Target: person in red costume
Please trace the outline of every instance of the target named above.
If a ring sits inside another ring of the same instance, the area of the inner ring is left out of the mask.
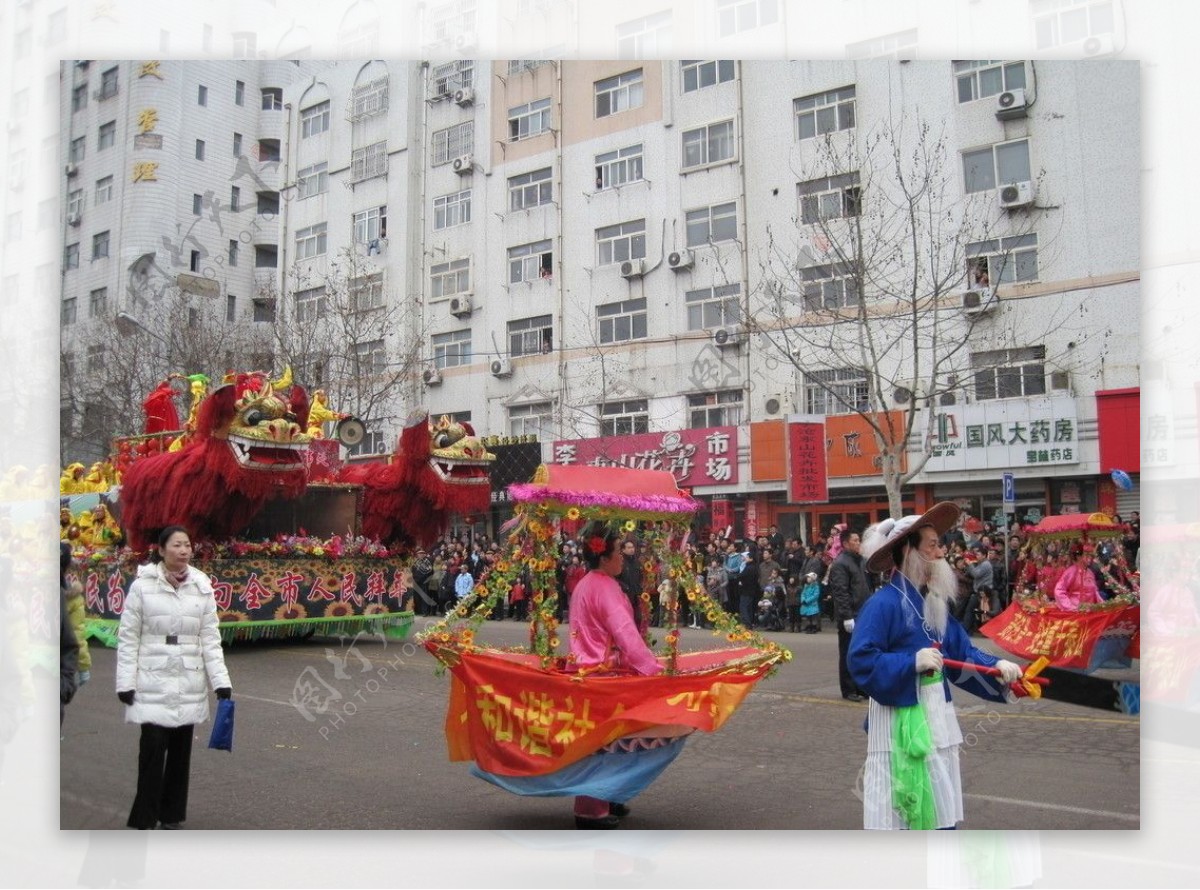
[[[171,377],[161,381],[155,389],[147,397],[143,403],[145,415],[144,433],[149,434],[170,431],[175,431],[181,429],[178,413],[174,401],[174,392],[171,386]]]
[[[1073,562],[1060,576],[1054,588],[1054,598],[1059,608],[1075,612],[1081,605],[1101,602],[1094,576],[1091,570],[1091,554],[1080,545],[1073,545],[1071,552]]]
[[[638,631],[630,601],[615,580],[623,567],[623,554],[617,546],[618,536],[614,530],[600,524],[583,529],[580,552],[589,571],[575,586],[570,605],[570,654],[578,668],[592,668],[606,672],[656,675],[664,669]],[[615,828],[628,809],[622,805],[579,794],[575,799],[574,811],[578,828]]]

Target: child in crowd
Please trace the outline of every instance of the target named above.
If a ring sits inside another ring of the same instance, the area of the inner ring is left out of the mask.
[[[800,600],[799,613],[805,624],[804,633],[820,633],[820,603],[821,587],[816,572],[809,572],[804,577],[804,586],[801,592]]]

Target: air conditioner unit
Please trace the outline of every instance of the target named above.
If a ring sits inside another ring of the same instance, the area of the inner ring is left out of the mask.
[[[1070,389],[1070,374],[1066,371],[1053,371],[1050,375],[1050,390],[1066,391]]]
[[[81,224],[81,215],[78,213],[67,213],[66,220],[70,226],[77,227]]]
[[[921,401],[923,388],[919,382],[915,381],[905,381],[897,384],[892,392],[892,401],[898,406],[906,406],[917,407],[917,403]]]
[[[689,250],[685,250],[670,253],[667,259],[668,266],[673,270],[678,271],[688,269],[692,267],[694,260],[693,254]]]
[[[472,300],[469,295],[461,295],[451,299],[449,305],[449,313],[460,318],[470,316],[474,309]]]
[[[1025,90],[1019,88],[1001,92],[997,97],[995,112],[996,119],[1005,120],[1026,117],[1028,105]]]
[[[68,177],[72,177],[78,174],[78,169],[76,163],[67,163],[65,166],[65,175]]]
[[[86,70],[90,64],[90,60],[79,60],[76,62],[76,66],[81,69]]]
[[[791,412],[791,399],[784,394],[780,393],[776,393],[767,397],[764,403],[764,409],[766,417],[778,417]]]
[[[1002,186],[999,190],[999,203],[1001,208],[1008,210],[1023,208],[1032,205],[1034,197],[1033,183],[1026,181]]]
[[[744,332],[737,326],[727,326],[713,329],[711,336],[713,344],[719,348],[734,348],[739,347],[744,340],[745,336]]]
[[[639,278],[644,274],[645,268],[644,260],[634,259],[622,262],[620,266],[620,272],[621,276],[627,279]]]
[[[475,91],[470,88],[460,88],[453,95],[453,101],[459,106],[464,107],[473,104],[475,100]]]
[[[962,312],[969,316],[981,315],[990,312],[995,309],[998,301],[995,295],[995,290],[991,288],[965,291],[962,296]]]
[[[456,36],[455,41],[455,46],[457,50],[464,52],[474,51],[475,47],[475,42],[474,35],[466,34],[461,34]]]
[[[458,174],[462,175],[467,174],[472,172],[474,163],[472,154],[465,154],[454,159],[451,164],[453,171]]]
[[[439,386],[442,382],[442,376],[440,370],[435,367],[429,368],[423,371],[422,378],[426,386]]]
[[[490,366],[491,374],[498,378],[504,378],[512,376],[513,368],[511,359],[505,358],[493,359]]]
[[[1113,34],[1104,34],[1094,35],[1083,41],[1082,47],[1082,51],[1085,56],[1094,56],[1112,54],[1114,45]]]

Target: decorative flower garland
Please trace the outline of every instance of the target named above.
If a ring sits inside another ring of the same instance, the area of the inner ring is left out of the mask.
[[[271,540],[249,541],[234,539],[218,542],[201,542],[194,547],[194,558],[198,561],[250,558],[307,559],[315,558],[330,561],[350,558],[393,559],[408,555],[404,548],[389,548],[374,539],[362,536],[346,537],[338,535],[326,539],[308,535],[280,535]],[[89,547],[85,545],[74,549],[75,558],[81,563],[97,563],[114,560],[122,564],[134,564],[145,561],[147,554],[134,551],[127,546],[119,548],[105,547]]]

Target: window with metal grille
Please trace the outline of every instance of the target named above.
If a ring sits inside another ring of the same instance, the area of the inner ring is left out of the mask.
[[[804,371],[804,392],[806,413],[829,415],[849,413],[867,409],[869,397],[869,385],[867,375],[862,369],[850,368]]]
[[[434,132],[432,139],[432,166],[437,166],[448,163],[455,158],[473,152],[473,141],[474,121],[468,121]]]
[[[389,82],[387,76],[354,88],[351,97],[351,117],[356,120],[382,113],[387,110],[389,94],[388,90]]]
[[[351,177],[352,181],[357,182],[385,174],[387,170],[387,162],[386,141],[381,141],[357,150],[352,153],[352,166]]]
[[[468,59],[461,59],[433,67],[431,74],[431,98],[445,98],[452,97],[457,90],[473,87],[473,76],[474,60]]]

